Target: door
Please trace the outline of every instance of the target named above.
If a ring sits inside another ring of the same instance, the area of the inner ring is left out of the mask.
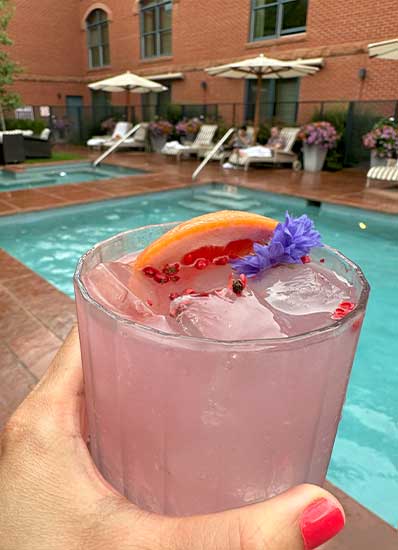
[[[82,126],[83,112],[83,96],[66,96],[66,116],[64,118],[63,124],[61,123],[59,128],[64,134],[64,140],[70,141],[77,144],[83,140],[83,130]]]
[[[144,94],[142,94],[142,117],[144,121],[148,121],[153,120],[155,116],[159,116],[161,118],[167,118],[168,108],[171,102],[172,90],[172,81],[163,81],[162,79],[161,83],[168,88],[166,91],[157,93],[152,92]]]
[[[112,115],[112,109],[110,101],[110,94],[103,91],[91,91],[92,105],[92,118],[93,126],[98,126],[106,119]]]

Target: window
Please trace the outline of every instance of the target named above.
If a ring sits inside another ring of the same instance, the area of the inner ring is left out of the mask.
[[[90,68],[95,68],[110,65],[110,57],[109,34],[108,20],[106,12],[100,9],[94,9],[89,15],[86,20],[87,36],[89,59],[89,64]]]
[[[258,40],[272,38],[304,31],[306,27],[307,9],[308,0],[253,0],[251,34],[251,40]]]
[[[273,122],[288,125],[295,124],[296,120],[299,92],[299,78],[293,78],[291,79],[263,79],[262,84],[260,104],[260,121]],[[246,105],[246,120],[254,120],[254,115],[257,82],[254,80],[247,80]]]
[[[172,24],[172,2],[164,0],[141,0],[141,45],[142,57],[147,58],[170,55],[172,51],[172,34],[171,30]]]

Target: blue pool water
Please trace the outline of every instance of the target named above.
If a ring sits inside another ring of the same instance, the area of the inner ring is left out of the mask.
[[[370,301],[349,386],[348,394],[328,474],[330,480],[386,520],[396,525],[398,518],[398,370],[397,366],[398,348],[396,321],[398,306],[398,217],[378,214],[367,211],[324,204],[319,208],[307,205],[305,200],[255,191],[212,185],[195,190],[185,189],[41,212],[0,218],[0,245],[69,296],[73,296],[72,276],[78,257],[95,243],[123,230],[149,224],[187,219],[200,213],[225,208],[242,208],[280,219],[287,207],[295,216],[305,212],[313,218],[326,243],[339,249],[362,267],[372,287]],[[366,229],[359,228],[359,222],[366,224]]]
[[[53,186],[71,183],[79,183],[87,181],[94,181],[103,179],[118,178],[144,173],[143,170],[127,168],[120,166],[108,164],[102,164],[97,168],[93,168],[91,164],[87,162],[81,162],[79,163],[62,163],[45,166],[37,166],[29,167],[22,171],[18,172],[5,169],[0,170],[0,191],[10,191],[22,189]]]

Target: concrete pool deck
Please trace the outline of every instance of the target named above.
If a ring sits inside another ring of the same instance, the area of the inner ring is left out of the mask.
[[[0,250],[0,328],[2,336],[0,343],[0,428],[41,377],[75,320],[75,308],[72,300],[4,251]],[[152,172],[117,180],[104,180],[100,182],[65,185],[48,188],[0,193],[0,214],[4,215],[51,208],[182,187],[190,184],[190,177],[197,163],[186,160],[179,165],[172,159],[144,153],[124,153],[111,157],[111,163],[145,169]],[[215,163],[204,170],[199,183],[215,181],[304,197],[309,199],[365,208],[393,214],[398,214],[398,199],[391,198],[364,191],[365,172],[349,170],[334,174],[294,174],[289,170],[255,169],[245,173],[239,170],[224,171]],[[377,548],[389,550],[397,547],[398,535],[396,530],[334,486],[327,484],[327,488],[339,498],[345,507],[347,518],[347,527],[336,539],[324,546],[329,550],[373,550]]]

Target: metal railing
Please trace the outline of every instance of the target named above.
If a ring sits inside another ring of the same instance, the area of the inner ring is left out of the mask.
[[[235,128],[230,128],[211,150],[204,158],[203,160],[197,168],[192,175],[192,181],[196,181],[195,180],[199,174],[211,159],[232,134],[235,132]]]
[[[108,149],[103,153],[94,161],[93,160],[92,165],[94,168],[96,167],[108,156],[113,152],[123,143],[129,138],[141,127],[141,123],[140,123],[138,124],[137,124],[124,136],[116,142]]]

